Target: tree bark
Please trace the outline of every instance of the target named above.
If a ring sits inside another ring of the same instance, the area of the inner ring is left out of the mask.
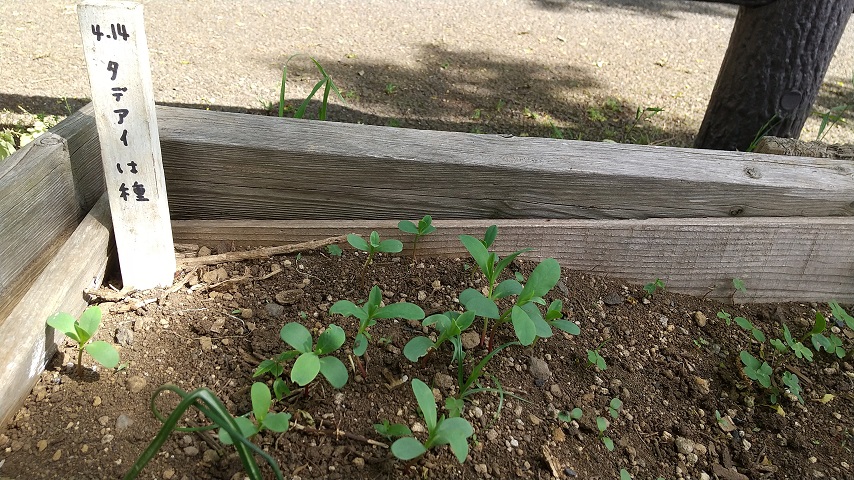
[[[832,57],[854,8],[854,0],[778,0],[768,5],[760,7],[740,7],[728,47],[705,116],[694,145],[698,148],[746,151],[763,126],[769,126],[767,134],[787,138],[798,136],[808,116]]]

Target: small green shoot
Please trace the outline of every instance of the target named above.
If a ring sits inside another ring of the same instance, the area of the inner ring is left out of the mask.
[[[412,436],[413,434],[408,426],[402,424],[392,423],[384,419],[381,423],[373,424],[374,429],[382,436],[389,440],[396,438],[407,436]]]
[[[341,257],[343,253],[343,251],[339,246],[334,244],[329,244],[331,245],[327,245],[326,249],[329,254],[336,257]]]
[[[398,227],[402,232],[411,234],[415,236],[413,243],[412,258],[415,259],[417,246],[419,239],[436,231],[436,229],[432,224],[432,218],[430,215],[426,215],[416,224],[408,220],[403,220],[398,223]]]
[[[372,231],[367,240],[356,234],[347,234],[347,242],[356,249],[362,251],[367,252],[368,256],[362,270],[362,276],[364,276],[367,266],[371,264],[376,253],[397,253],[403,250],[403,244],[399,240],[393,239],[381,240],[378,232]]]
[[[280,338],[293,348],[272,359],[263,361],[253,374],[253,378],[270,372],[276,379],[273,385],[274,393],[278,399],[290,392],[286,382],[279,378],[284,372],[284,366],[292,360],[296,359],[291,368],[290,380],[303,388],[310,383],[321,373],[334,388],[342,388],[348,380],[348,373],[343,363],[337,358],[329,355],[341,347],[345,340],[345,334],[342,328],[334,324],[330,325],[319,335],[315,346],[309,329],[299,323],[292,322],[284,325],[280,331]]]
[[[254,422],[246,416],[242,416],[234,418],[243,437],[251,439],[258,433],[265,429],[279,433],[288,431],[291,413],[281,412],[270,412],[272,404],[272,397],[269,389],[265,383],[255,382],[251,387],[250,392]],[[236,442],[226,428],[220,427],[218,434],[219,440],[226,445],[232,445]]]
[[[391,95],[397,92],[398,87],[394,84],[390,83],[387,83],[385,87],[385,92],[387,95]]]
[[[607,364],[605,360],[600,353],[600,350],[607,341],[604,341],[592,350],[588,349],[587,354],[588,364],[596,367],[601,371],[605,371],[607,368]]]
[[[353,353],[360,358],[366,351],[371,338],[367,329],[376,324],[377,319],[385,319],[402,318],[408,320],[422,320],[425,315],[423,310],[417,305],[406,302],[393,303],[382,307],[382,292],[378,286],[373,286],[371,290],[367,301],[363,306],[359,306],[348,300],[340,300],[333,304],[329,311],[332,314],[339,314],[345,317],[356,317],[360,322],[353,346]]]
[[[413,436],[405,436],[395,441],[391,446],[391,451],[394,456],[401,460],[407,461],[419,457],[432,448],[449,444],[452,451],[460,463],[464,463],[469,451],[468,440],[474,433],[472,426],[468,421],[460,417],[445,418],[445,416],[437,417],[437,409],[432,390],[422,381],[418,379],[412,379],[412,388],[421,411],[428,431],[428,438],[423,444]]]
[[[576,421],[582,418],[583,412],[581,408],[576,407],[570,411],[560,411],[557,416],[559,420],[569,423],[575,420]]]
[[[307,97],[296,110],[294,114],[294,118],[302,119],[311,100],[318,91],[322,88],[324,89],[318,113],[318,120],[327,120],[328,99],[330,91],[334,91],[343,102],[344,98],[330,77],[316,59],[309,56],[308,58],[312,61],[321,75],[321,79],[317,82]],[[288,58],[282,71],[282,78],[280,91],[279,112],[279,117],[284,117],[285,109],[285,95],[286,89],[288,64],[296,57],[305,56],[302,54],[295,54]]]
[[[233,442],[248,479],[259,480],[264,479],[254,455],[258,455],[264,459],[272,469],[277,480],[282,480],[283,476],[277,462],[268,454],[249,440],[237,420],[231,415],[218,397],[208,389],[201,388],[189,393],[174,385],[164,385],[157,389],[151,397],[150,407],[155,417],[163,423],[162,428],[126,474],[124,480],[135,480],[149,461],[154,458],[173,431],[191,432],[209,430],[219,427]],[[193,428],[178,427],[178,423],[186,411],[191,407],[196,409],[213,422],[213,425]],[[166,391],[174,393],[180,397],[181,401],[167,418],[162,415],[157,408],[156,401],[160,394]],[[263,416],[270,422],[266,426],[282,427],[285,416],[271,418],[269,413]],[[264,410],[263,393],[256,387],[258,411]],[[253,411],[256,406],[256,399],[253,397]]]
[[[754,138],[751,142],[746,151],[749,152],[753,152],[756,148],[761,138],[766,135],[783,120],[779,115],[775,113],[757,132]]]
[[[606,429],[610,426],[610,422],[607,418],[599,416],[596,419],[597,428],[600,439],[609,451],[614,451],[614,444],[612,439],[604,434]],[[613,419],[617,419],[622,408],[622,401],[617,397],[613,397],[609,403],[608,408],[608,414]]]
[[[653,282],[643,285],[643,290],[646,292],[647,296],[652,297],[660,290],[664,291],[665,287],[665,284],[663,280],[658,278]]]
[[[80,376],[82,372],[82,355],[84,350],[97,362],[107,368],[114,368],[120,362],[119,354],[113,345],[105,341],[91,341],[101,323],[102,313],[98,306],[90,306],[83,312],[77,321],[67,313],[61,312],[53,315],[47,319],[47,325],[64,334],[76,343],[78,352],[76,366],[76,375]]]

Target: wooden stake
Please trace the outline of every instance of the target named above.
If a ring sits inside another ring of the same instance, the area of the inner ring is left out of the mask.
[[[134,2],[99,0],[89,0],[78,4],[78,18],[88,70],[106,183],[124,285],[142,289],[172,285],[176,266],[157,124],[155,113],[148,52],[143,22],[143,6]]]

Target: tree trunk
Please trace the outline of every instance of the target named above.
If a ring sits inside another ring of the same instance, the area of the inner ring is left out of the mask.
[[[854,0],[779,0],[762,7],[740,7],[728,47],[705,116],[694,145],[698,148],[746,151],[763,126],[770,126],[767,134],[782,137],[797,137],[810,113],[819,88],[854,7]]]

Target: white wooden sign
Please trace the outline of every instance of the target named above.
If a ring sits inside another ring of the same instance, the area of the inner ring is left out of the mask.
[[[144,30],[142,4],[128,1],[90,0],[78,4],[78,17],[87,65],[106,182],[122,276],[124,285],[142,289],[171,285],[176,266],[155,109],[146,37]]]

